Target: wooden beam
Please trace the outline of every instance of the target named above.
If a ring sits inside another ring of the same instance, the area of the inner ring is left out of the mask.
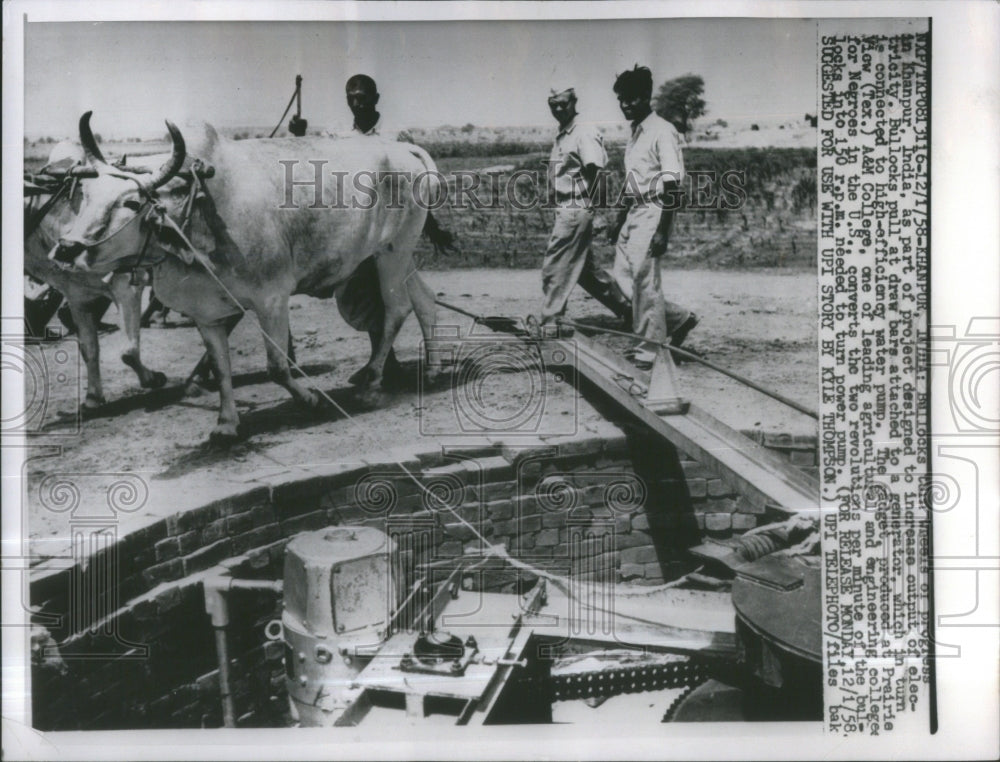
[[[819,484],[817,480],[752,440],[727,426],[693,404],[686,414],[659,415],[645,406],[644,397],[649,385],[648,374],[620,364],[618,360],[609,356],[588,339],[578,333],[570,338],[545,340],[551,349],[559,348],[567,359],[565,367],[571,367],[594,388],[654,434],[666,440],[717,475],[732,490],[739,493],[760,509],[775,506],[792,513],[809,513],[819,511]],[[553,351],[547,351],[545,356],[552,357]]]

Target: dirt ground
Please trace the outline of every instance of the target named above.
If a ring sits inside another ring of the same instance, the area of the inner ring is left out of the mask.
[[[48,357],[61,348],[71,353],[64,381],[49,381],[45,425],[34,443],[60,445],[56,453],[29,461],[25,469],[30,532],[40,556],[50,555],[67,540],[67,517],[39,505],[39,486],[47,475],[137,474],[147,485],[151,496],[134,518],[140,524],[153,521],[178,507],[206,502],[215,495],[291,470],[335,463],[385,462],[400,447],[416,445],[425,452],[443,443],[459,443],[479,426],[516,426],[536,434],[561,434],[586,429],[601,417],[570,385],[530,363],[521,344],[480,329],[460,350],[482,360],[456,384],[447,378],[426,389],[417,381],[420,335],[415,318],[410,316],[394,346],[409,376],[402,388],[386,393],[375,411],[361,407],[346,379],[369,357],[368,338],[345,326],[332,303],[306,297],[293,298],[291,322],[299,364],[306,369],[313,386],[327,393],[337,405],[322,416],[298,410],[284,390],[267,380],[262,340],[252,315],[232,335],[232,355],[243,440],[227,450],[209,446],[206,441],[217,414],[217,395],[181,398],[178,389],[203,350],[197,331],[184,317],[171,313],[174,326],[143,331],[142,354],[147,366],[168,374],[168,390],[152,393],[140,389],[136,377],[117,359],[125,341],[120,331],[102,337],[102,369],[109,414],[83,422],[78,432],[66,414],[76,408],[78,389],[75,342],[64,340],[44,348]],[[671,274],[665,285],[667,295],[697,311],[702,321],[686,342],[709,359],[815,409],[817,403],[816,280],[810,272],[684,270]],[[694,402],[733,428],[815,434],[815,421],[701,366],[686,363],[678,368],[680,389]],[[463,270],[426,272],[424,277],[440,297],[477,313],[522,317],[538,307],[541,289],[538,270]],[[577,288],[569,306],[568,316],[611,326],[609,313]],[[472,324],[467,318],[443,312],[467,337]]]

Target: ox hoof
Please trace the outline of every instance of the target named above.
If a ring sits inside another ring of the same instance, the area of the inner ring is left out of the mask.
[[[383,400],[383,395],[378,385],[374,385],[357,390],[357,399],[362,409],[367,410],[373,410],[379,408]]]
[[[445,374],[446,370],[443,366],[439,365],[433,366],[426,366],[424,370],[424,380],[426,384],[431,385],[435,384]]]
[[[301,393],[297,398],[297,403],[304,408],[310,410],[316,410],[323,406],[324,401],[320,395],[314,389],[305,389]]]
[[[236,424],[230,423],[219,423],[211,432],[209,436],[209,442],[214,445],[225,445],[233,443],[239,438]]]
[[[96,397],[92,395],[88,395],[79,407],[79,415],[82,420],[87,420],[99,416],[102,408],[106,403],[105,397]]]
[[[388,391],[399,390],[404,390],[407,386],[408,378],[406,373],[401,368],[397,368],[391,371],[387,369],[383,374],[380,382],[381,388]]]
[[[164,373],[156,371],[152,371],[146,381],[141,384],[143,388],[152,389],[160,389],[166,384],[167,378]]]
[[[185,386],[184,393],[186,397],[199,397],[206,394],[210,391],[196,381],[191,381]]]
[[[348,380],[349,384],[356,386],[366,386],[372,384],[376,375],[374,369],[367,365],[366,365],[350,376]]]

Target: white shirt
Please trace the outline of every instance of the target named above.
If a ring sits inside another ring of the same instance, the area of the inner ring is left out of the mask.
[[[369,130],[365,131],[361,130],[355,122],[352,126],[352,131],[356,134],[368,136],[381,136],[383,125],[381,115],[379,115],[377,121]],[[393,133],[389,133],[385,136],[390,139],[394,138],[398,141],[412,143],[414,142],[411,135],[404,130]]]
[[[674,126],[652,111],[644,120],[633,126],[632,133],[626,145],[624,160],[627,192],[636,194],[646,200],[661,194],[663,183],[673,181],[682,182],[685,174],[679,136]]]
[[[602,169],[606,164],[607,157],[600,132],[592,125],[578,124],[575,120],[559,131],[551,151],[548,167],[549,184],[557,202],[568,201],[572,199],[583,200],[587,199],[585,184],[582,174],[583,167],[592,164]]]

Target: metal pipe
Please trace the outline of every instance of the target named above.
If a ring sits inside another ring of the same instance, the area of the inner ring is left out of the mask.
[[[438,305],[462,315],[472,318],[478,322],[482,321],[482,316],[446,302],[437,298],[434,302]]]
[[[230,686],[228,643],[226,627],[216,627],[214,631],[216,648],[219,667],[219,683],[223,712],[223,720],[225,728],[236,728],[235,705]]]
[[[277,580],[240,580],[228,576],[228,570],[220,567],[204,577],[203,584],[206,611],[210,616],[214,630],[219,676],[219,682],[223,713],[223,720],[225,727],[236,727],[235,704],[231,689],[230,666],[227,631],[230,620],[227,594],[231,589],[250,590],[268,590],[281,594],[283,590],[282,582]]]
[[[228,590],[245,590],[268,591],[274,592],[279,594],[283,593],[283,582],[280,580],[247,580],[235,578],[231,578]]]

